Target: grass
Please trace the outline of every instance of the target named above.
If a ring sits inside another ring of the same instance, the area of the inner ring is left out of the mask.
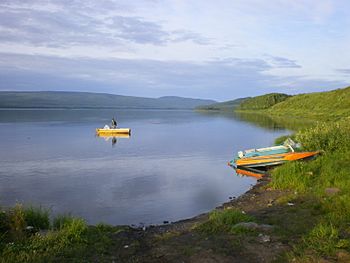
[[[237,108],[237,110],[258,110],[267,109],[273,106],[274,105],[279,103],[285,100],[290,97],[290,96],[286,94],[276,93],[270,93],[272,94],[267,94],[260,96],[249,98],[241,102],[241,103]]]
[[[44,208],[40,207],[39,208],[31,206],[31,207],[24,209],[24,221],[26,222],[27,226],[32,226],[36,230],[45,229],[49,229],[50,225],[49,214],[49,210]]]
[[[268,113],[274,115],[281,115],[288,116],[309,118],[321,120],[326,121],[330,121],[339,120],[345,117],[350,116],[350,87],[348,87],[343,89],[339,89],[327,92],[323,92],[304,94],[297,95],[289,98],[284,101],[272,106],[268,109]]]
[[[240,230],[235,228],[235,225],[241,222],[250,222],[255,221],[253,217],[243,213],[241,211],[234,209],[226,209],[224,210],[216,210],[210,213],[209,220],[205,222],[198,226],[197,225],[197,230],[203,233],[210,234],[220,233],[225,232],[229,232],[234,233]]]
[[[320,123],[314,127],[306,130],[300,131],[294,137],[302,143],[304,150],[313,150],[320,149],[324,151],[324,154],[311,162],[291,162],[277,168],[272,173],[272,181],[269,185],[276,189],[280,189],[291,190],[298,193],[297,198],[302,198],[306,200],[311,200],[308,209],[311,213],[308,217],[318,223],[309,230],[305,230],[301,241],[289,256],[299,262],[303,262],[321,258],[334,257],[340,249],[350,252],[350,231],[349,227],[350,217],[350,118],[345,118],[336,122]]]
[[[74,261],[91,261],[97,255],[102,258],[106,255],[108,256],[110,248],[117,243],[112,239],[111,233],[115,234],[122,230],[122,227],[115,227],[104,224],[99,224],[89,227],[83,219],[73,217],[69,215],[63,215],[55,217],[50,223],[49,211],[43,208],[27,207],[17,204],[13,208],[7,209],[2,209],[0,213],[0,262],[31,262]]]

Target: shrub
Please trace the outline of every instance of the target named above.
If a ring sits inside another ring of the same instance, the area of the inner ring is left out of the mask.
[[[31,206],[31,207],[24,209],[24,214],[25,220],[27,225],[30,226],[34,227],[35,230],[45,229],[49,229],[50,225],[49,214],[49,210],[47,209],[43,209],[42,207],[36,208]]]
[[[62,229],[67,225],[71,224],[74,218],[69,214],[65,214],[67,215],[57,215],[53,220],[53,229],[58,230]]]
[[[303,131],[298,132],[296,136],[297,141],[301,142],[303,147],[307,150],[323,150],[329,152],[340,150],[350,150],[350,119],[348,118],[334,123],[326,122],[328,123],[320,123],[314,127]]]
[[[24,211],[22,205],[18,204],[16,204],[14,208],[10,210],[9,215],[10,234],[12,239],[15,241],[22,241],[25,236],[25,230],[26,226],[25,217]]]

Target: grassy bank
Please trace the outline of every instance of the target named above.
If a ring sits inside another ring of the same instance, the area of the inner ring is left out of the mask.
[[[51,222],[49,218],[49,211],[42,208],[27,207],[27,209],[18,203],[15,207],[8,209],[2,209],[0,212],[0,262],[54,262],[81,261],[87,260],[92,262],[94,258],[102,258],[107,256],[111,245],[116,243],[111,236],[126,228],[124,227],[114,227],[102,224],[94,226],[88,226],[83,219],[75,218],[67,215],[55,217]]]
[[[304,94],[293,96],[281,102],[274,105],[267,110],[267,113],[275,115],[279,115],[297,117],[311,118],[316,119],[327,121],[331,121],[338,120],[345,117],[350,116],[350,87],[348,87],[343,89],[339,89],[327,92],[323,92]]]
[[[323,150],[324,154],[315,160],[310,162],[292,162],[279,167],[272,172],[272,181],[270,186],[276,189],[289,190],[295,193],[292,197],[288,197],[290,202],[301,200],[305,203],[304,208],[308,209],[310,213],[308,216],[314,223],[310,229],[306,229],[301,238],[301,242],[295,245],[294,249],[289,254],[289,259],[296,259],[303,262],[316,262],[324,258],[334,258],[337,254],[343,251],[350,252],[350,230],[349,226],[350,218],[350,118],[346,118],[337,122],[333,122],[321,123],[311,129],[300,131],[296,134],[296,139],[302,142],[305,150]]]

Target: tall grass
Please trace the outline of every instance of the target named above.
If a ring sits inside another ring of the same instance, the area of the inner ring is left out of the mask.
[[[69,255],[72,251],[76,252],[85,247],[87,240],[86,234],[87,226],[84,220],[66,216],[55,218],[54,222],[60,228],[50,229],[49,210],[41,208],[29,207],[25,208],[20,204],[16,204],[13,208],[1,210],[0,215],[0,262],[46,262],[51,261],[55,258],[64,255]],[[46,229],[46,233],[42,233],[38,231]],[[58,224],[58,222],[63,224]]]
[[[24,218],[27,225],[30,226],[34,227],[35,230],[45,229],[49,229],[50,225],[49,214],[49,210],[41,207],[35,207],[31,206],[29,207],[24,209]]]
[[[324,122],[320,123],[314,127],[297,133],[296,138],[298,141],[302,142],[304,148],[308,150],[323,150],[327,152],[327,153],[335,151],[341,151],[350,149],[350,117],[337,122]]]
[[[320,123],[314,127],[306,130],[301,131],[296,134],[296,139],[301,142],[305,150],[324,150],[324,154],[311,162],[291,162],[275,169],[272,173],[272,179],[271,186],[277,189],[289,189],[299,193],[299,197],[310,198],[316,200],[319,205],[318,209],[323,216],[321,221],[303,237],[302,241],[296,248],[294,256],[301,258],[305,258],[306,253],[313,254],[316,256],[334,256],[337,250],[341,248],[350,251],[350,234],[348,225],[350,221],[350,119],[346,118],[340,121],[332,123]]]

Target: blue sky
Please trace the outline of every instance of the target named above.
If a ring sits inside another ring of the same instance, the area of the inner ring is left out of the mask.
[[[350,82],[350,2],[339,0],[234,0],[195,0],[191,1],[179,0],[119,1],[103,0],[99,1],[87,0],[0,0],[0,90],[52,90],[102,92],[125,95],[156,97],[171,95],[215,99],[220,101],[272,92],[283,92],[292,94],[328,90],[348,86]]]

